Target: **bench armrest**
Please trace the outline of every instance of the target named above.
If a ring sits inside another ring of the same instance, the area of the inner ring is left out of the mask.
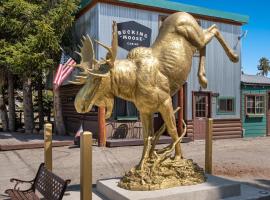
[[[10,182],[15,182],[14,190],[17,190],[21,189],[17,186],[20,184],[27,183],[31,184],[31,188],[32,187],[34,180],[26,181],[27,180],[14,179],[16,178],[12,178],[11,177]]]

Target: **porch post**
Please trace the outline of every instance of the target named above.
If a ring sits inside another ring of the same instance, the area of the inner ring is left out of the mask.
[[[105,116],[105,107],[99,107],[98,110],[98,126],[99,130],[98,139],[98,146],[103,147],[107,146],[106,145],[106,129],[105,131],[106,126],[104,125],[106,125]]]

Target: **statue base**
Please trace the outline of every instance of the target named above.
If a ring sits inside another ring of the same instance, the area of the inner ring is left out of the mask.
[[[115,179],[101,180],[97,182],[97,192],[101,194],[105,198],[109,200],[162,200],[166,199],[171,200],[214,200],[225,199],[232,200],[269,199],[270,197],[270,192],[265,190],[255,188],[241,183],[218,177],[210,175],[207,175],[207,181],[201,184],[194,185],[188,186],[182,186],[159,190],[151,191],[132,191],[121,188],[117,186],[120,179]]]
[[[184,159],[174,160],[168,157],[168,158],[161,162],[154,169],[154,160],[148,159],[144,167],[143,171],[136,169],[135,167],[125,174],[118,184],[119,187],[129,190],[138,191],[156,190],[169,188],[179,186],[193,185],[205,182],[206,178],[204,174],[203,169],[199,167],[196,163],[189,159]]]

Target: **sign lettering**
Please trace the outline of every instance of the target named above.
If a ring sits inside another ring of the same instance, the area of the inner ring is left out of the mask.
[[[134,21],[130,21],[126,22],[120,23],[117,24],[118,34],[118,45],[123,48],[129,51],[134,48],[141,46],[145,47],[149,47],[150,46],[151,36],[151,29],[145,26]]]

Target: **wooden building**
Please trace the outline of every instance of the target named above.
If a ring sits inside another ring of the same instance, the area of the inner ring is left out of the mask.
[[[170,14],[179,11],[187,12],[193,15],[198,21],[203,28],[209,28],[213,23],[217,25],[228,44],[240,55],[240,61],[237,63],[232,63],[228,58],[219,43],[214,39],[207,45],[206,60],[206,74],[208,81],[208,85],[207,89],[202,89],[198,83],[197,74],[199,63],[199,57],[194,55],[192,69],[183,90],[184,111],[183,112],[184,118],[188,124],[188,136],[197,139],[204,138],[206,118],[210,117],[214,118],[214,138],[234,138],[242,136],[242,129],[240,111],[241,42],[240,37],[242,33],[242,25],[248,22],[248,16],[220,11],[163,0],[84,0],[80,11],[77,16],[74,35],[75,40],[74,44],[78,43],[82,35],[88,34],[92,37],[106,44],[110,44],[111,40],[112,22],[114,19],[117,23],[134,22],[151,30],[151,34],[147,37],[151,43],[156,39],[160,25],[165,18]],[[77,114],[72,103],[79,87],[67,84],[61,87],[63,103],[63,113],[68,131],[72,133],[76,132],[82,121],[85,128],[97,133],[97,109],[85,115]],[[128,122],[129,129],[134,133],[129,133],[130,137],[138,137],[141,133],[141,127],[136,109],[132,103],[117,99],[112,119],[107,121],[107,127],[115,127],[124,122]],[[96,54],[97,58],[105,57],[106,51],[99,46],[95,46]],[[125,58],[128,52],[125,48],[118,47],[118,58]],[[174,97],[174,105],[177,106],[179,94]],[[155,121],[160,125],[159,115],[155,114]],[[112,136],[113,131],[108,130],[108,137]]]
[[[248,75],[242,74],[241,79],[241,112],[243,131],[243,137],[250,137],[265,136],[270,135],[270,112],[269,108],[270,104],[270,79],[266,77],[262,76],[254,75]]]

